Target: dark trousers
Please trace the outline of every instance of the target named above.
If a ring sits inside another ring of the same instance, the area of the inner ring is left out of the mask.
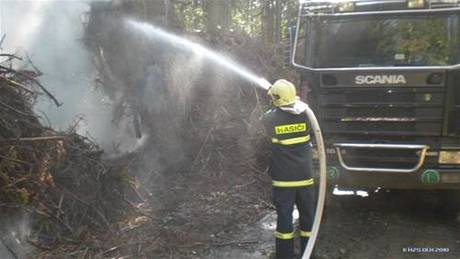
[[[294,255],[294,234],[292,213],[294,204],[297,206],[299,213],[300,236],[301,248],[301,255],[304,252],[312,226],[316,202],[315,195],[315,190],[313,186],[307,186],[303,187],[273,187],[273,202],[276,208],[277,213],[276,242],[276,257],[279,259],[292,259]]]

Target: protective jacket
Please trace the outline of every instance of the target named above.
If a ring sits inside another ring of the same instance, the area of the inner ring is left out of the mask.
[[[274,186],[283,187],[291,187],[311,185],[312,183],[307,184],[303,181],[312,181],[311,176],[311,153],[310,130],[307,115],[293,108],[289,109],[284,107],[274,107],[265,113],[262,119],[267,133],[271,139],[272,144],[271,149],[272,153],[268,172],[272,179]]]

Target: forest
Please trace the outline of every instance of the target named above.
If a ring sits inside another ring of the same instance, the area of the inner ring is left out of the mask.
[[[117,0],[95,1],[0,1],[0,258],[111,258],[115,259],[136,258],[275,258],[276,213],[272,195],[272,180],[268,173],[272,146],[260,119],[273,105],[266,89],[282,77],[293,83],[301,100],[307,102],[318,116],[330,146],[341,139],[333,131],[348,131],[342,142],[412,145],[410,152],[397,150],[387,157],[385,152],[352,151],[347,154],[358,164],[357,154],[365,158],[365,165],[397,160],[397,165],[411,163],[427,150],[412,152],[413,146],[460,145],[456,132],[446,132],[453,129],[460,100],[454,81],[460,77],[455,69],[439,72],[437,66],[455,66],[458,62],[459,16],[455,9],[445,16],[429,14],[363,18],[299,18],[299,0]],[[333,145],[327,149],[328,159],[326,209],[315,249],[315,258],[402,258],[405,247],[434,245],[451,250],[447,256],[460,257],[459,219],[453,208],[457,206],[456,192],[437,193],[441,182],[421,188],[431,192],[410,191],[383,184],[448,180],[449,189],[456,189],[455,177],[436,175],[433,166],[435,147],[419,175],[400,175],[396,182],[387,174],[352,178],[340,189],[341,180],[348,176],[337,160],[336,153],[348,155]],[[300,23],[295,61],[314,68],[307,72],[292,65],[293,44],[291,31]],[[426,128],[435,131],[412,136],[403,135]],[[314,69],[332,68],[341,70],[316,73]],[[338,1],[331,1],[330,10],[339,10]],[[364,72],[346,72],[350,68],[364,68]],[[297,243],[294,252],[300,256],[300,249]],[[451,164],[448,173],[458,170]],[[317,152],[312,161],[317,166]],[[381,65],[384,69],[370,70]]]

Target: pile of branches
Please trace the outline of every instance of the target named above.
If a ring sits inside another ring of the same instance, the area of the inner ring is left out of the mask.
[[[248,136],[258,142],[255,138],[262,137],[258,120],[264,109],[268,106],[264,91],[256,88],[252,83],[243,80],[237,75],[221,67],[216,66],[209,60],[205,59],[201,65],[194,65],[193,61],[196,57],[161,40],[153,40],[146,35],[126,25],[125,21],[128,16],[142,21],[142,15],[133,13],[131,7],[117,6],[111,4],[103,8],[92,6],[85,32],[84,41],[87,47],[94,55],[93,60],[99,73],[97,81],[105,94],[113,100],[113,121],[120,121],[123,116],[135,113],[133,127],[138,129],[136,116],[146,132],[150,133],[150,149],[157,149],[160,163],[166,164],[168,174],[172,171],[202,171],[201,159],[208,163],[207,155],[216,155],[215,147],[224,145],[242,148],[254,152],[254,142],[241,139]],[[282,58],[273,54],[277,51],[272,48],[261,48],[261,42],[239,32],[223,33],[213,41],[207,33],[185,33],[174,26],[160,23],[153,18],[146,21],[169,32],[175,33],[236,59],[260,75],[276,76],[281,74]],[[184,167],[171,170],[170,165],[184,164]],[[247,156],[243,155],[234,160],[250,160]],[[131,5],[142,5],[142,1],[130,1]],[[242,153],[225,150],[235,156]],[[192,170],[186,168],[192,163]],[[177,145],[181,150],[174,150]],[[217,157],[220,161],[225,159]]]
[[[102,150],[88,138],[78,135],[73,126],[66,132],[56,132],[50,128],[42,125],[40,118],[33,110],[33,106],[38,96],[45,94],[57,105],[61,103],[36,79],[41,74],[37,69],[33,70],[15,69],[12,64],[14,59],[21,59],[12,55],[0,54],[0,58],[5,59],[0,65],[0,217],[4,218],[12,212],[25,211],[33,220],[33,235],[40,245],[47,245],[64,240],[80,240],[90,231],[106,229],[123,211],[130,202],[119,202],[125,200],[124,191],[129,184],[128,169],[129,158],[116,164],[101,160]]]

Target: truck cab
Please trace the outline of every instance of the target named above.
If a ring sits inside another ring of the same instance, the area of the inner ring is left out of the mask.
[[[300,92],[318,116],[322,129],[327,148],[329,181],[333,184],[348,188],[445,189],[460,189],[460,4],[455,0],[344,0],[300,0],[297,20],[294,26],[290,27],[290,64],[301,73],[302,82]]]

